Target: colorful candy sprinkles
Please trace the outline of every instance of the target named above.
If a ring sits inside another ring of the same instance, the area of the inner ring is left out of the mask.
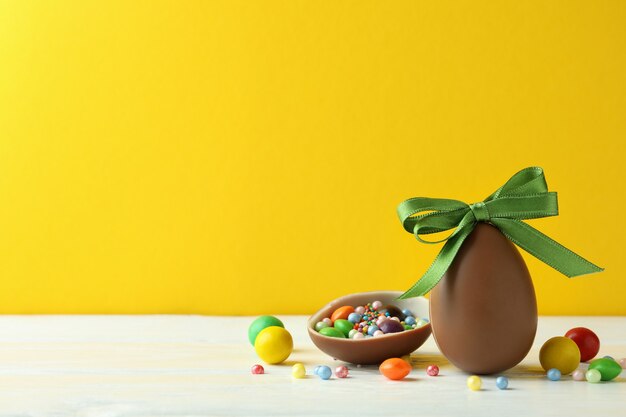
[[[397,306],[390,305],[384,306],[381,301],[374,301],[361,306],[342,306],[334,310],[330,318],[325,318],[314,325],[315,330],[321,334],[332,337],[341,337],[340,332],[346,338],[359,340],[366,338],[383,336],[389,334],[416,329],[429,323],[428,318],[416,318],[409,309],[400,310]],[[332,330],[324,330],[330,328],[339,330],[339,332]]]

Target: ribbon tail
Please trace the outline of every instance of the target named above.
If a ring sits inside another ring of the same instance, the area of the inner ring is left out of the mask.
[[[465,239],[468,237],[475,227],[475,223],[469,223],[448,239],[435,259],[428,269],[418,281],[408,290],[397,299],[404,299],[421,296],[429,292],[440,280],[451,264]]]
[[[558,243],[536,229],[523,222],[514,219],[502,218],[493,218],[489,220],[510,240],[529,253],[563,274],[570,278],[577,276],[599,272],[605,269],[594,264]]]

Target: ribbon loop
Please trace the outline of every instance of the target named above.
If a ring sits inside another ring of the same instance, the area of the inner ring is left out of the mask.
[[[468,205],[457,200],[420,197],[407,200],[398,206],[398,215],[406,231],[414,234],[419,242],[432,243],[446,242],[442,249],[424,275],[407,291],[398,298],[402,299],[424,295],[438,283],[451,264],[464,241],[471,233],[478,222],[489,222],[495,226],[510,240],[531,254],[565,275],[571,277],[603,271],[603,269],[583,258],[522,221],[528,219],[558,215],[557,193],[549,192],[542,168],[529,166],[514,175],[502,186],[483,201]],[[419,235],[441,232],[451,229],[455,229],[449,236],[439,241],[425,241]]]

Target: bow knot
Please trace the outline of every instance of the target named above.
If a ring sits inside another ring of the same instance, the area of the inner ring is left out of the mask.
[[[560,272],[569,277],[598,272],[603,270],[522,221],[521,220],[558,215],[557,193],[549,191],[541,167],[530,167],[520,171],[513,176],[501,187],[483,201],[469,205],[459,200],[419,197],[406,200],[397,207],[398,214],[405,230],[415,235],[418,241],[431,244],[445,242],[444,246],[426,273],[406,292],[399,298],[406,298],[424,295],[437,284],[452,262],[465,239],[469,236],[478,222],[488,222],[497,227],[506,237],[531,254]],[[420,236],[444,231],[454,229],[450,235],[439,241],[425,240]]]
[[[470,204],[469,207],[475,218],[476,222],[486,222],[490,220],[490,215],[485,203],[481,201],[476,203]]]

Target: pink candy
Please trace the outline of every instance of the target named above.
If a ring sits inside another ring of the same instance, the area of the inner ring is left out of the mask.
[[[437,376],[439,373],[439,369],[437,365],[429,365],[426,371],[429,376]]]
[[[576,369],[572,374],[572,378],[577,381],[584,381],[585,379],[585,373],[584,371],[580,369]]]
[[[264,374],[264,370],[263,366],[259,365],[260,364],[256,364],[252,366],[251,370],[252,374]]]
[[[338,378],[346,378],[348,375],[349,371],[347,367],[342,365],[343,366],[338,366],[335,370],[335,374],[337,377]]]
[[[626,358],[620,358],[618,361],[618,362],[623,369],[626,369]]]

